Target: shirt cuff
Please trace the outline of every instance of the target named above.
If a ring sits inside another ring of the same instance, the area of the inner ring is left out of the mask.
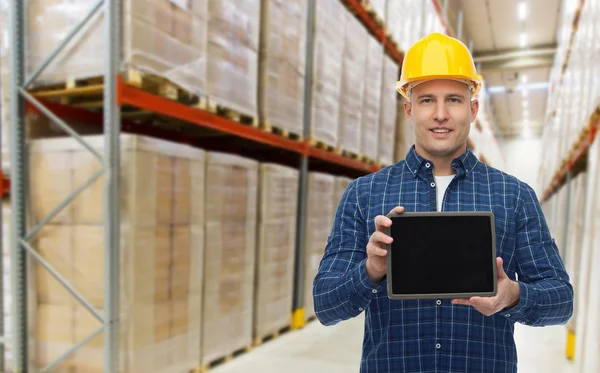
[[[518,302],[515,306],[503,309],[497,314],[504,316],[509,319],[513,322],[523,321],[528,312],[533,306],[537,300],[537,292],[533,289],[531,285],[522,282],[518,282],[520,290],[520,297]]]
[[[350,275],[350,281],[348,281],[349,291],[349,299],[352,305],[359,311],[364,311],[372,299],[378,295],[385,287],[385,279],[378,284],[371,281],[366,270],[366,259],[364,259],[355,266]]]

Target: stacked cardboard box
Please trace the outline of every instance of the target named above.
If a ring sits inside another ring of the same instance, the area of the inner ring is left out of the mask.
[[[294,270],[296,241],[298,175],[298,170],[274,164],[260,164],[260,190],[258,224],[257,270],[255,296],[254,321],[254,336],[258,338],[264,337],[289,325],[294,291]]]
[[[361,142],[361,132],[365,79],[365,71],[367,59],[368,48],[369,34],[361,22],[351,12],[345,12],[346,20],[344,34],[344,48],[342,66],[342,84],[340,100],[340,118],[338,144],[339,148],[356,154],[360,154]]]
[[[414,143],[415,138],[412,125],[411,123],[406,117],[404,109],[404,104],[405,100],[402,99],[397,102],[396,130],[394,158],[395,156],[395,162],[397,162],[404,159],[410,148]]]
[[[261,0],[208,0],[208,8],[207,85],[207,93],[214,102],[245,115],[257,117],[258,59]]]
[[[166,0],[123,0],[123,18],[122,56],[124,65],[164,77],[192,92],[204,93],[206,81],[207,18],[207,0],[182,1]],[[28,6],[26,55],[27,71],[32,72],[67,34],[87,13],[97,1],[91,0],[83,0],[74,2],[69,0],[37,0]],[[103,75],[105,51],[103,17],[97,17],[58,57],[57,59],[40,78],[41,82],[60,82]]]
[[[374,38],[369,35],[367,55],[367,61],[365,66],[364,81],[365,84],[361,132],[361,148],[360,153],[372,160],[377,160],[379,153],[379,137],[380,121],[381,99],[383,59],[384,54],[382,44]]]
[[[334,203],[333,211],[335,212],[338,208],[345,192],[352,180],[352,179],[346,177],[340,176],[335,177],[333,204]]]
[[[394,155],[395,149],[397,125],[396,123],[397,111],[397,102],[398,94],[396,90],[396,82],[398,78],[399,68],[397,64],[388,56],[384,54],[383,63],[383,69],[380,124],[378,149],[379,153],[379,162],[383,165],[391,165],[395,159]]]
[[[206,364],[250,345],[252,341],[253,321],[254,289],[256,254],[258,163],[238,156],[223,153],[211,152],[207,154],[207,166],[206,173],[208,182],[206,188],[206,243],[204,281],[202,335],[202,362]]]
[[[313,287],[313,282],[319,267],[331,229],[335,212],[334,205],[335,177],[332,175],[315,172],[309,172],[308,181],[308,199],[307,213],[305,257],[304,287],[305,297],[304,295],[305,315],[308,318],[314,316]]]
[[[258,99],[261,122],[270,124],[297,134],[303,135],[303,123],[306,27],[307,17],[307,2],[298,0],[291,1],[273,0],[262,0],[261,5],[260,55],[259,86]]]
[[[316,2],[315,17],[313,76],[313,88],[311,129],[310,133],[312,138],[332,146],[336,146],[338,142],[339,116],[342,73],[342,64],[344,45],[344,37],[341,30],[345,30],[345,23],[348,18],[346,15],[347,11],[339,0],[321,0]]]
[[[201,283],[203,263],[203,203],[205,172],[204,152],[190,147],[142,137],[123,135],[121,139],[121,174],[120,207],[121,226],[120,269],[121,283],[119,291],[121,315],[120,353],[123,370],[133,372],[156,371],[173,372],[193,369],[200,364]],[[62,275],[102,314],[104,305],[104,251],[103,176],[82,193],[44,228],[36,238],[37,251]],[[35,366],[42,367],[102,325],[44,269],[37,265],[32,275],[36,305],[34,313]],[[34,140],[31,145],[31,195],[33,218],[38,221],[49,213],[59,201],[101,168],[100,162],[71,138]],[[100,334],[63,363],[62,367],[70,366],[71,372],[103,372],[103,334]],[[87,136],[86,140],[102,154],[103,150],[103,137]]]
[[[600,357],[597,352],[600,345],[600,323],[598,316],[600,309],[600,272],[598,268],[600,264],[600,212],[600,196],[598,192],[598,186],[600,182],[600,141],[596,140],[588,150],[588,158],[587,181],[585,202],[586,206],[584,222],[580,263],[581,265],[577,282],[577,290],[578,297],[575,298],[576,324],[575,334],[576,358],[575,364],[577,372],[594,372],[600,370]]]

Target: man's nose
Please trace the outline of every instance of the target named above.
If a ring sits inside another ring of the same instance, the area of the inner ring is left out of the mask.
[[[445,103],[439,101],[436,105],[434,115],[434,120],[438,121],[439,122],[443,122],[447,120],[449,116]]]

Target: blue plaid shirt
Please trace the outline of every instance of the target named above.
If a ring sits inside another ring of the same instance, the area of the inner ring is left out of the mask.
[[[518,274],[521,301],[515,306],[488,317],[469,306],[452,305],[449,300],[388,300],[385,279],[377,285],[371,282],[366,272],[366,248],[370,235],[375,231],[374,218],[378,215],[385,215],[396,206],[404,206],[405,211],[436,211],[436,193],[432,163],[419,156],[413,146],[403,161],[372,174],[353,180],[342,197],[313,288],[314,304],[317,317],[323,325],[333,325],[366,312],[361,369],[361,373],[442,372],[517,372],[517,354],[513,337],[514,323],[536,326],[563,324],[572,316],[573,290],[556,245],[552,238],[534,191],[526,184],[513,177],[481,163],[470,149],[451,163],[457,174],[448,187],[443,202],[442,211],[490,211],[494,213],[498,255],[504,259],[504,270],[513,281]]]

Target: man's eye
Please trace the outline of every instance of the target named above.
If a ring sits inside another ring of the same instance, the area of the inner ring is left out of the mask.
[[[431,99],[424,99],[420,102],[423,103],[430,103],[434,101]]]
[[[453,103],[459,103],[462,101],[458,98],[450,98],[450,102]]]

